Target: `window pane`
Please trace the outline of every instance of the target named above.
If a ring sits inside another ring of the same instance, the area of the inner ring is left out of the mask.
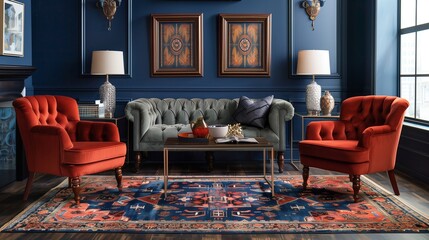
[[[417,25],[423,24],[425,23],[429,23],[429,15],[427,11],[428,11],[429,7],[429,0],[417,0]]]
[[[401,74],[415,74],[415,33],[411,33],[407,34],[401,35],[401,62],[400,60],[401,68]]]
[[[415,90],[415,78],[413,77],[401,77],[400,81],[400,85],[401,97],[406,99],[409,101],[410,105],[406,111],[406,116],[409,117],[415,117],[414,111],[415,95],[416,97]]]
[[[429,74],[429,44],[428,46],[429,40],[429,30],[425,30],[423,31],[419,31],[417,34],[417,74]]]
[[[401,0],[401,29],[413,26],[415,26],[416,10],[416,0]],[[423,8],[422,11],[424,11]]]
[[[429,77],[418,77],[417,80],[417,102],[416,117],[420,119],[427,120],[429,120]]]

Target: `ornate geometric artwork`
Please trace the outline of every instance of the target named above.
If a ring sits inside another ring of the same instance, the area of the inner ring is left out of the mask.
[[[203,76],[202,55],[202,14],[189,14],[185,15],[165,14],[152,14],[152,27],[151,70],[152,76]]]
[[[271,14],[251,14],[247,15],[229,14],[220,14],[220,48],[219,75],[224,76],[259,76],[266,77],[270,76],[271,41]]]
[[[193,48],[193,38],[192,33],[193,23],[161,23],[161,46],[160,67],[161,69],[175,67],[180,68],[184,68],[191,67],[192,65],[191,49]]]

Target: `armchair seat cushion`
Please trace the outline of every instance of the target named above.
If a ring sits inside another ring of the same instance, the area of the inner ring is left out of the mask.
[[[77,165],[88,164],[106,160],[111,159],[122,157],[126,154],[126,144],[121,142],[73,142],[73,148],[64,151],[64,159],[63,164]]]
[[[300,154],[302,155],[335,161],[347,163],[364,163],[369,161],[369,150],[358,146],[358,140],[322,140],[324,141],[316,140],[305,140],[300,142],[299,146]]]

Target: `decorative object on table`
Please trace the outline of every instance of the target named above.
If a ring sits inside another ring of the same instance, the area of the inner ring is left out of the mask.
[[[104,118],[105,116],[105,112],[104,105],[103,103],[99,103],[91,104],[87,103],[89,104],[79,104],[78,107],[79,111],[79,115],[82,119],[82,117],[93,118]]]
[[[321,114],[324,115],[330,116],[333,109],[335,105],[335,102],[333,97],[330,93],[330,92],[326,90],[320,100],[320,102]]]
[[[240,123],[235,123],[237,124],[228,125],[228,131],[226,135],[226,137],[244,137],[243,133],[242,128],[240,125]]]
[[[219,66],[219,76],[241,76],[264,77],[270,77],[271,49],[271,14],[219,14],[220,26],[220,44],[219,49],[220,53]]]
[[[208,127],[209,131],[209,135],[214,138],[220,138],[225,137],[228,132],[228,125],[218,124],[214,124],[216,125],[209,125]]]
[[[197,143],[208,143],[209,141],[210,140],[206,137],[195,137],[193,133],[194,132],[182,132],[177,135],[180,142]]]
[[[122,0],[97,0],[96,5],[98,7],[102,8],[103,12],[106,17],[108,21],[108,29],[110,32],[111,28],[111,21],[113,20],[115,13],[116,15],[117,7],[119,7],[121,4]]]
[[[309,115],[320,115],[320,110],[321,86],[316,83],[315,79],[315,75],[330,75],[330,69],[329,50],[302,50],[298,52],[297,75],[312,75],[312,82],[306,86],[306,107]]]
[[[114,115],[116,106],[116,90],[114,85],[109,82],[109,75],[117,75],[124,74],[124,70],[123,51],[112,51],[104,50],[102,51],[93,51],[92,57],[91,74],[94,75],[106,75],[106,81],[101,85],[99,90],[101,102],[104,103],[105,111],[105,117],[111,118]]]
[[[377,233],[406,233],[410,236],[418,238],[429,231],[429,218],[415,210],[417,206],[403,201],[389,193],[377,184],[364,177],[362,187],[362,202],[351,203],[353,189],[348,183],[349,175],[325,175],[311,176],[309,180],[314,185],[302,194],[302,177],[297,175],[277,175],[275,184],[276,188],[276,197],[270,197],[270,186],[257,178],[224,177],[222,180],[201,178],[173,179],[168,182],[168,189],[175,189],[164,199],[163,177],[123,176],[123,191],[118,191],[113,177],[92,175],[83,177],[82,188],[88,190],[82,192],[83,201],[80,208],[73,207],[72,192],[68,185],[67,179],[46,194],[20,213],[13,219],[0,228],[3,234],[12,232],[17,233],[43,232],[43,234],[51,234],[55,232],[72,232],[79,234],[89,233],[180,234],[260,234],[291,233],[300,234],[339,234],[366,234],[372,236]],[[197,171],[205,171],[205,167],[200,164],[193,164]],[[231,164],[226,161],[218,160],[226,165]]]
[[[305,10],[307,14],[312,22],[312,28],[313,32],[315,30],[314,23],[314,22],[320,11],[320,8],[324,6],[326,0],[304,0],[301,5]]]
[[[234,112],[232,116],[236,122],[247,125],[252,126],[259,128],[264,128],[266,123],[268,113],[270,109],[270,106],[275,96],[271,95],[260,99],[251,99],[245,96],[242,96],[239,101],[237,109]]]
[[[24,57],[24,10],[25,8],[24,3],[12,0],[0,0],[1,4],[0,12],[2,19],[2,32],[0,35],[0,42],[2,46],[0,50],[1,55],[6,55]]]
[[[191,127],[194,137],[199,138],[204,138],[208,137],[209,131],[208,127],[203,117],[199,117],[196,122],[191,122]]]
[[[203,14],[152,14],[151,32],[151,76],[157,76],[179,77],[186,76],[203,76]]]

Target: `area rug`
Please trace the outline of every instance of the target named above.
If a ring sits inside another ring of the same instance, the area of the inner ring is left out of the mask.
[[[155,233],[318,233],[407,232],[429,232],[428,218],[416,211],[393,195],[364,177],[360,194],[361,200],[357,203],[353,202],[351,185],[348,176],[311,176],[309,180],[309,190],[303,191],[301,186],[302,180],[301,176],[279,176],[275,182],[275,197],[271,197],[271,190],[264,180],[258,179],[222,178],[169,180],[168,195],[164,200],[162,177],[123,177],[123,189],[120,193],[115,187],[116,182],[113,176],[91,176],[83,178],[82,193],[82,200],[79,207],[74,204],[72,191],[68,188],[66,180],[1,228],[3,232],[128,232]]]

